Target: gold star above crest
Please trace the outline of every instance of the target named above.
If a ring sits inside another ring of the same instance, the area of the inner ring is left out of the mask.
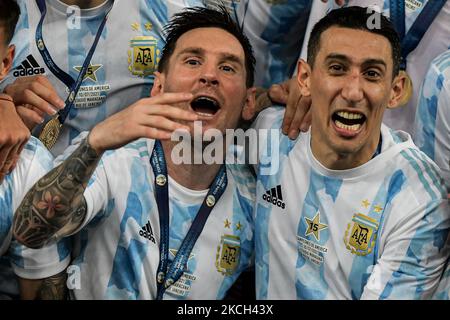
[[[148,22],[144,25],[146,27],[144,28],[148,31],[150,31],[154,28],[153,27],[152,23]]]
[[[230,230],[231,226],[231,223],[227,218],[224,223],[225,228],[229,228]]]
[[[318,212],[312,220],[306,217],[305,218],[305,223],[307,224],[308,228],[304,236],[307,236],[312,233],[318,242],[320,239],[320,231],[329,227],[325,224],[320,223],[320,212]]]
[[[236,226],[236,230],[241,230],[242,226],[242,223],[241,225],[239,221],[235,226]]]
[[[370,204],[370,202],[366,199],[362,201],[362,206],[366,208],[368,208]]]
[[[87,79],[89,79],[95,82],[97,82],[96,74],[97,70],[101,68],[103,65],[100,64],[96,65],[89,64],[89,66],[84,76],[83,81]],[[82,66],[74,66],[74,69],[80,72],[82,68]]]
[[[374,205],[374,210],[376,213],[380,213],[383,209],[380,205],[376,205],[375,207]]]
[[[138,31],[140,28],[140,27],[139,23],[135,22],[136,23],[132,23],[131,26],[134,31]]]

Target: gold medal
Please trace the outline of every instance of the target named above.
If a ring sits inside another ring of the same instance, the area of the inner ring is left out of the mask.
[[[402,69],[399,73],[400,75],[404,75],[405,77],[405,82],[403,94],[399,101],[398,107],[406,105],[409,101],[412,95],[413,89],[413,84],[411,79],[407,72],[403,70]]]
[[[59,120],[59,116],[56,116],[49,121],[47,122],[39,136],[39,139],[47,148],[49,150],[53,147],[57,140],[59,136],[62,125]]]

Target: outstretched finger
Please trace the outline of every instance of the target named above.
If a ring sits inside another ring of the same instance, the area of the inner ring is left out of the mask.
[[[168,104],[170,105],[183,102],[187,102],[193,99],[193,97],[192,93],[184,92],[168,92],[170,93],[165,93],[161,94],[148,98],[143,99],[141,100],[146,101],[150,104],[148,105],[157,104]]]
[[[41,123],[44,122],[44,119],[36,110],[32,109],[22,106],[17,106],[17,112],[20,117],[24,123],[28,128],[31,131],[36,125]]]
[[[28,81],[31,82],[30,89],[36,93],[40,97],[58,110],[64,108],[65,104],[63,100],[59,96],[54,86],[47,77],[41,75],[33,78]]]
[[[177,122],[169,119],[163,116],[158,116],[153,115],[146,117],[141,120],[141,125],[170,132],[172,132],[176,130],[187,130],[191,129],[187,126]]]
[[[166,105],[155,105],[148,109],[147,112],[148,115],[156,115],[165,117],[170,118],[174,120],[195,121],[199,119],[199,116],[194,112],[190,110],[186,110],[170,105],[164,104]]]
[[[290,93],[286,107],[285,115],[284,116],[282,126],[282,132],[287,135],[291,134],[292,121],[293,122],[296,115],[298,111],[297,109],[298,109],[302,96],[294,92],[290,92]]]
[[[56,114],[58,109],[51,104],[44,98],[40,95],[40,90],[47,90],[39,84],[36,84],[34,90],[27,89],[23,91],[22,99],[16,102],[18,103],[31,105],[43,112],[47,114],[52,116]],[[36,88],[40,88],[41,89],[36,89]]]
[[[304,123],[305,117],[310,108],[311,100],[307,97],[300,96],[300,98],[295,107],[295,114],[290,125],[288,130],[289,134],[289,138],[296,139],[300,131],[304,132],[308,130],[309,125]]]

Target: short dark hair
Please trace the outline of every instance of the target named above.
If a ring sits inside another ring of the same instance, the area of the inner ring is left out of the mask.
[[[253,86],[254,80],[255,59],[250,42],[241,29],[234,21],[224,6],[219,6],[218,10],[200,7],[187,8],[179,13],[175,14],[164,30],[166,34],[166,43],[163,49],[158,68],[160,72],[167,70],[169,60],[175,49],[177,40],[185,33],[193,29],[213,27],[223,29],[235,37],[242,45],[245,56],[245,66],[247,75],[246,82],[247,87]]]
[[[0,0],[0,25],[4,30],[5,34],[6,44],[9,44],[13,36],[14,32],[20,13],[20,8],[15,0]]]
[[[388,39],[391,45],[393,64],[393,78],[399,73],[401,54],[401,48],[399,36],[390,20],[380,13],[375,13],[380,15],[380,27],[369,28],[368,22],[374,13],[366,8],[354,6],[331,10],[327,15],[316,23],[312,30],[308,44],[308,55],[307,53],[308,64],[313,68],[315,60],[320,48],[320,38],[323,32],[330,28],[335,26],[339,27],[363,30],[369,32],[383,36]]]

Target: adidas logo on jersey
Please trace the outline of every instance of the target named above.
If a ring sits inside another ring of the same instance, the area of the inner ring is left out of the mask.
[[[283,198],[281,189],[281,185],[277,185],[279,186],[273,188],[269,190],[262,196],[263,200],[264,200],[283,209],[285,209],[285,203],[283,202]]]
[[[150,226],[150,221],[148,221],[145,226],[143,226],[139,232],[139,235],[155,243],[155,239],[153,233],[151,225]]]
[[[40,66],[31,54],[26,57],[26,59],[22,61],[20,65],[14,69],[13,76],[16,77],[20,77],[37,75],[45,73],[45,69],[41,67]]]

